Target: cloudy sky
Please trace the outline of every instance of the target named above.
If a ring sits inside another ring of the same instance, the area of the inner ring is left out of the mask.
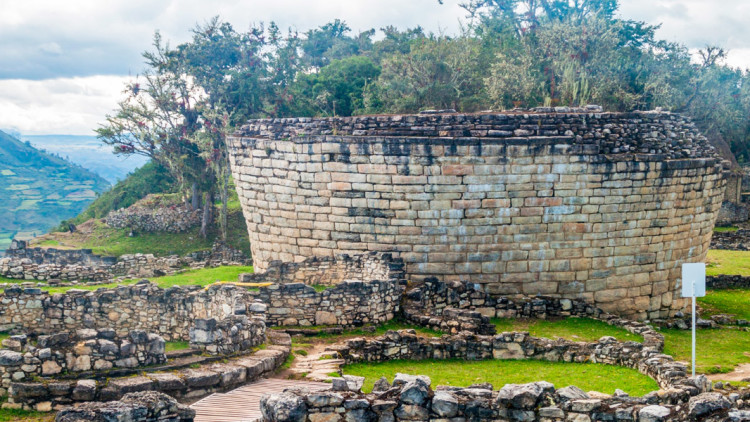
[[[24,134],[89,134],[115,106],[125,81],[142,70],[141,52],[149,48],[155,29],[174,45],[187,40],[190,28],[217,14],[239,29],[245,29],[254,23],[275,21],[283,28],[291,27],[303,31],[340,17],[356,31],[393,25],[403,28],[419,25],[431,31],[455,32],[465,13],[458,6],[459,0],[445,0],[442,6],[435,0],[94,0],[0,0],[0,128],[16,130]],[[672,41],[678,41],[695,50],[711,43],[730,49],[729,64],[750,69],[750,0],[621,0],[621,17],[663,24],[657,36]]]

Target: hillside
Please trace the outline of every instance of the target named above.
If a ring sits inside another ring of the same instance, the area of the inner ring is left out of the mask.
[[[99,176],[83,168],[70,163],[60,158],[42,152],[0,131],[0,209],[0,249],[6,249],[12,237],[27,238],[44,233],[64,219],[77,215],[102,192],[109,188],[109,183]]]

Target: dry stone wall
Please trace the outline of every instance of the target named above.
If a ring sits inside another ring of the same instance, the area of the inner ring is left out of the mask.
[[[101,330],[81,329],[74,332],[62,332],[50,335],[36,337],[36,343],[32,344],[26,335],[17,335],[3,341],[3,346],[8,349],[0,349],[0,376],[3,390],[12,382],[25,381],[41,376],[46,377],[74,373],[109,370],[115,368],[133,368],[166,363],[165,342],[160,336],[137,330],[129,333],[124,337],[119,337],[114,330],[108,329]]]
[[[52,334],[65,331],[75,331],[81,328],[97,329],[112,328],[120,335],[125,336],[130,330],[142,330],[160,335],[167,340],[190,340],[189,332],[196,319],[215,318],[220,321],[238,312],[242,314],[253,301],[244,290],[231,285],[212,286],[207,289],[197,286],[161,288],[147,282],[110,289],[100,289],[96,291],[70,290],[64,294],[50,294],[39,289],[23,289],[16,287],[8,287],[0,298],[0,327],[5,331],[12,329],[43,334]]]
[[[541,295],[584,300],[607,311],[641,319],[671,316],[687,303],[679,297],[680,263],[704,260],[723,193],[722,165],[707,142],[687,118],[669,113],[640,112],[624,113],[450,114],[358,117],[322,119],[299,118],[252,121],[229,139],[232,171],[247,222],[256,269],[266,270],[274,259],[299,262],[308,257],[372,251],[393,251],[405,260],[408,277],[416,281],[432,276],[475,284],[495,295]]]

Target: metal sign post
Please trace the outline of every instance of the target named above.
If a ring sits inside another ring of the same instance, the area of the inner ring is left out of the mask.
[[[704,297],[706,288],[705,283],[705,263],[687,263],[682,265],[682,297],[692,297],[692,359],[692,376],[695,377],[696,359],[696,297]]]

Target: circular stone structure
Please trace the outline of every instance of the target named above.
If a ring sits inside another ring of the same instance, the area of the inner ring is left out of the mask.
[[[720,159],[687,117],[662,112],[603,113],[569,108],[566,112],[392,115],[339,118],[289,118],[250,121],[229,139],[231,168],[247,223],[255,267],[263,272],[272,260],[301,261],[308,257],[368,251],[393,251],[406,262],[406,274],[414,282],[429,277],[467,282],[491,294],[544,296],[583,299],[607,311],[637,319],[669,317],[687,304],[679,296],[681,263],[704,261],[725,187]]]

